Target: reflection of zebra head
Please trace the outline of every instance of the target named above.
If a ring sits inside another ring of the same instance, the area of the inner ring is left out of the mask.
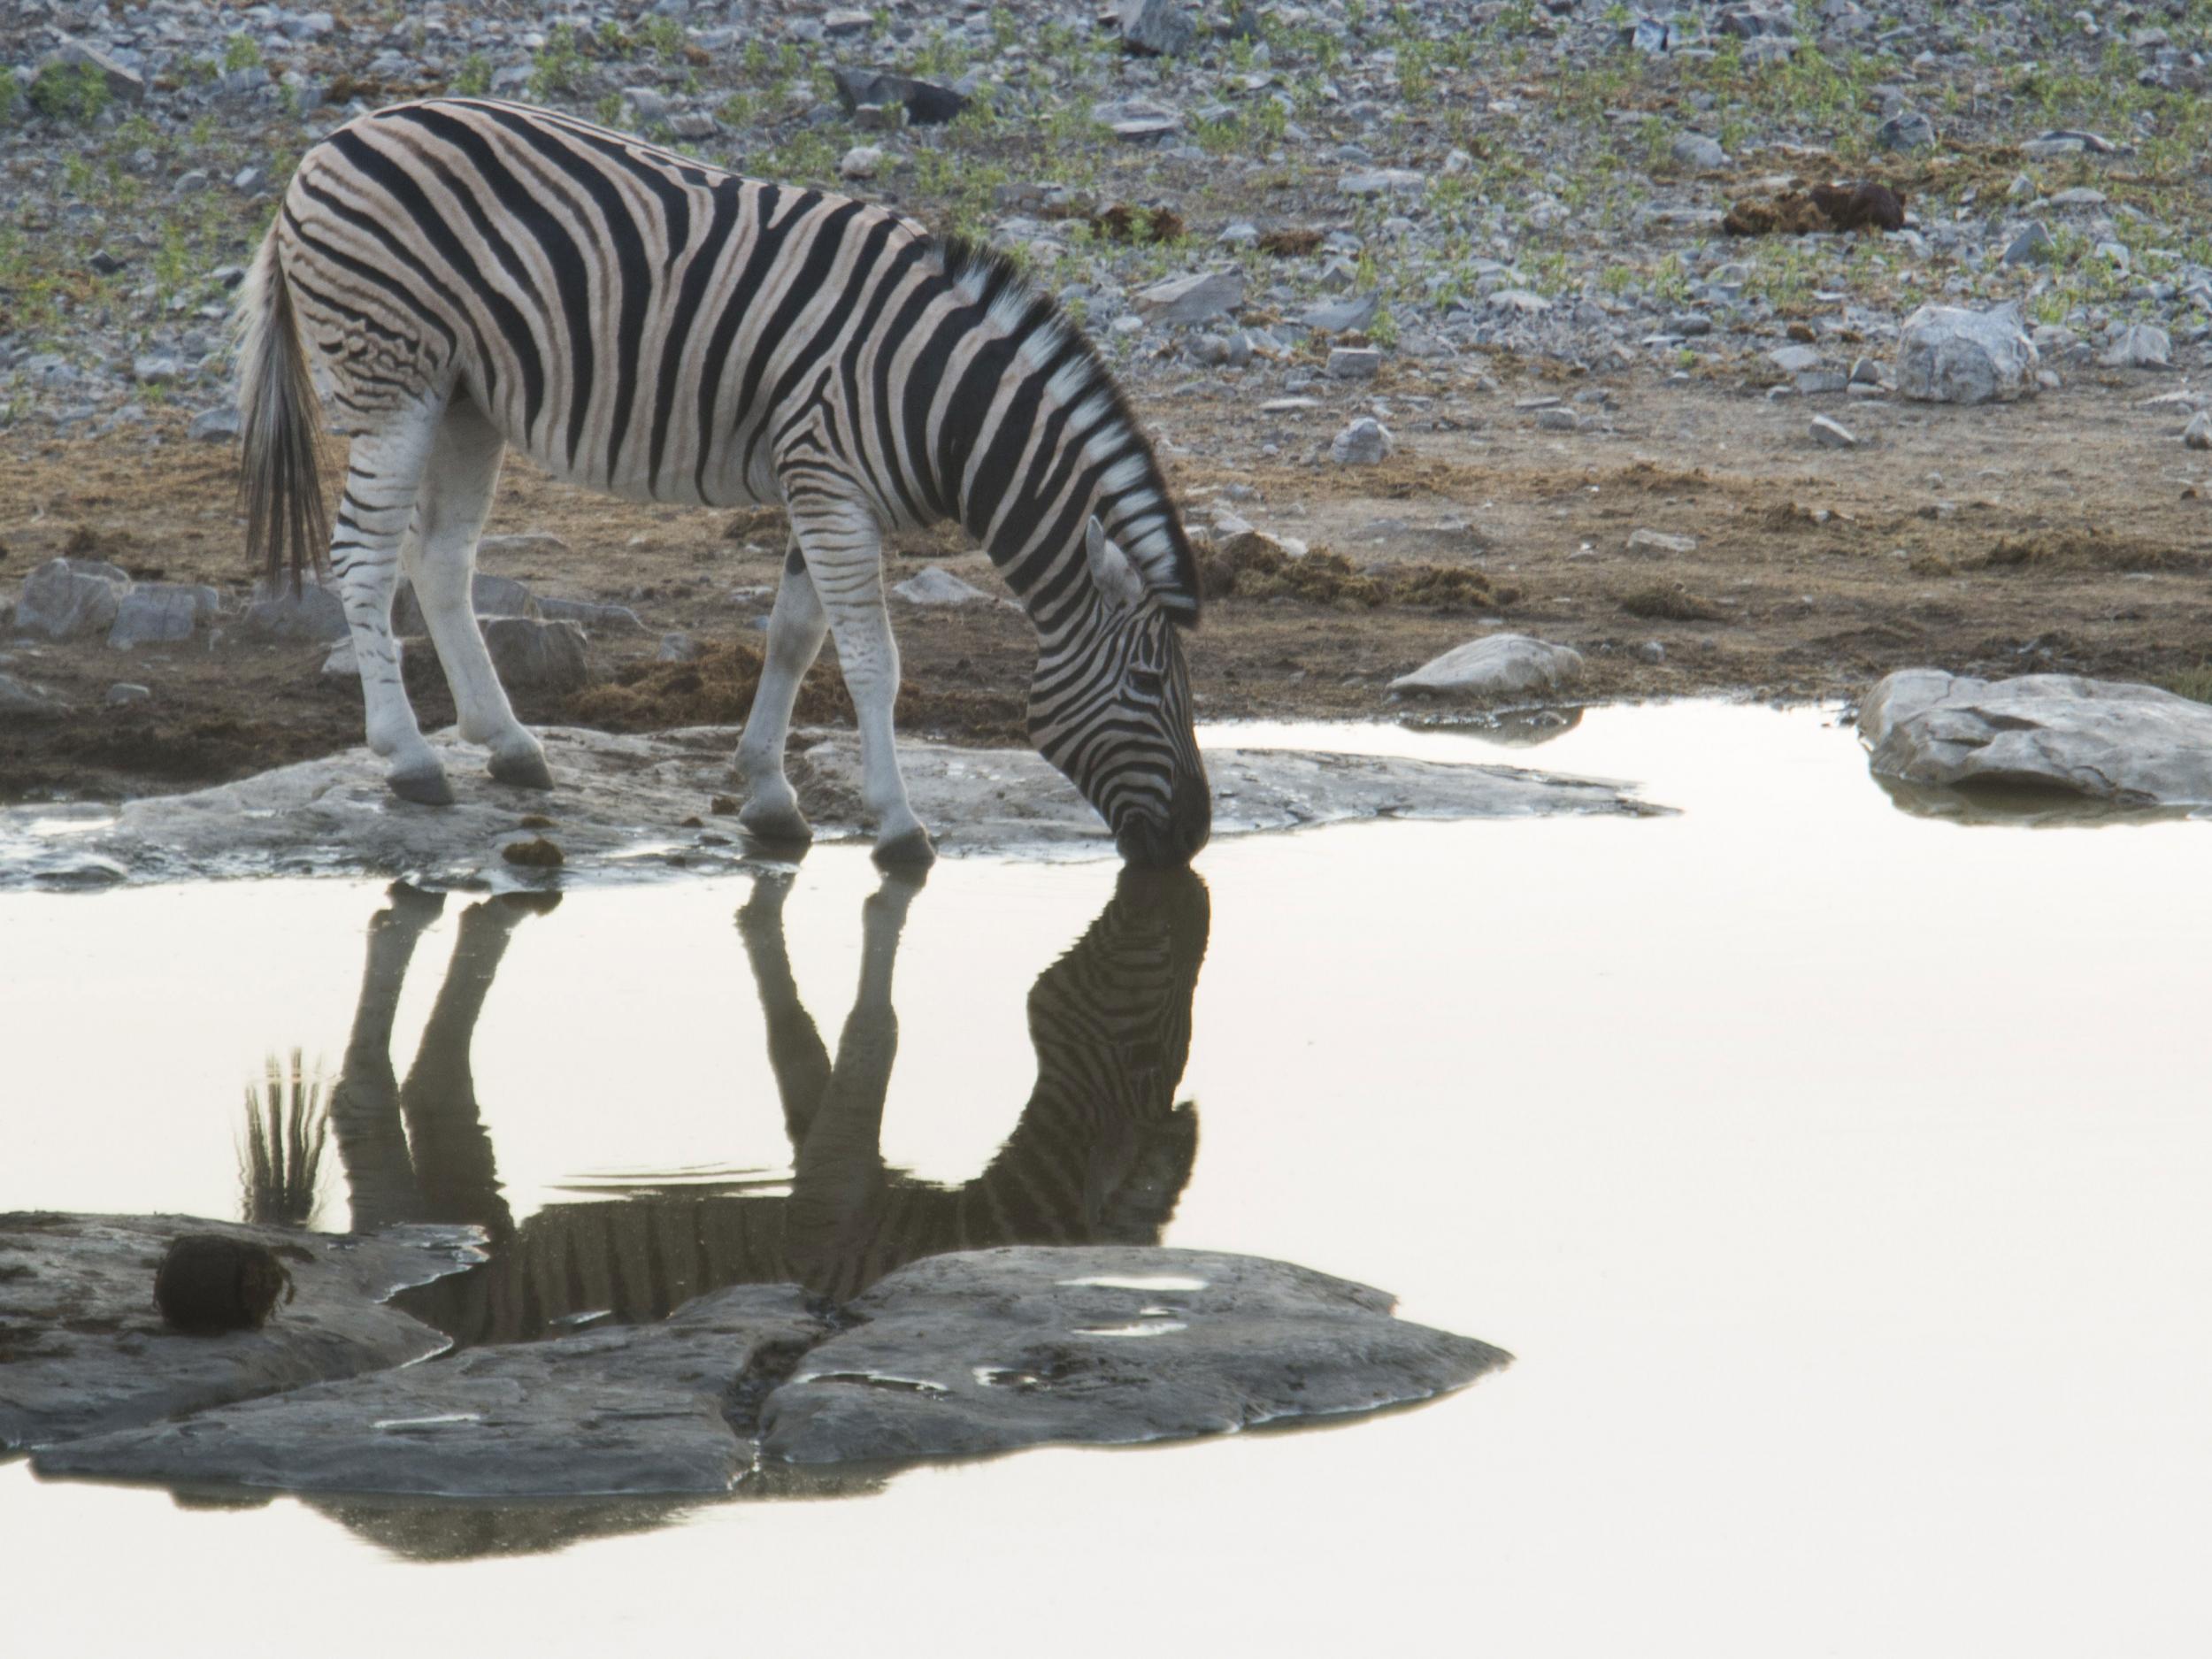
[[[1086,530],[1087,561],[1098,603],[1079,606],[1066,626],[1044,631],[1029,707],[1029,733],[1042,755],[1072,780],[1113,829],[1123,856],[1141,864],[1186,863],[1209,839],[1211,802],[1193,728],[1192,698],[1177,623],[1134,566],[1094,518]]]

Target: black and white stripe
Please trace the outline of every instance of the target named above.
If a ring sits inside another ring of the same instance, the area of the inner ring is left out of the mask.
[[[372,744],[391,757],[399,792],[435,801],[447,788],[407,710],[384,615],[402,562],[416,578],[470,738],[491,745],[495,777],[546,782],[541,750],[516,723],[465,619],[467,574],[502,451],[517,447],[557,476],[633,499],[713,506],[783,502],[796,543],[740,764],[753,787],[747,823],[759,833],[805,833],[780,765],[789,697],[826,632],[833,633],[861,722],[882,855],[927,853],[889,753],[889,704],[898,670],[880,601],[882,532],[956,518],[985,548],[1034,622],[1041,643],[1031,718],[1038,746],[1080,786],[1135,856],[1185,859],[1204,840],[1208,814],[1179,633],[1199,615],[1195,562],[1149,447],[1108,373],[1079,331],[1006,263],[872,204],[741,178],[563,115],[494,101],[437,98],[354,119],[309,151],[290,184],[245,296],[242,374],[251,535],[270,559],[307,560],[315,489],[299,346],[319,373],[334,426],[354,441],[331,549],[362,662]]]

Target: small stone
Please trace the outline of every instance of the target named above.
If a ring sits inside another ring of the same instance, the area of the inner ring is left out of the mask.
[[[484,621],[481,629],[495,670],[507,689],[560,694],[580,689],[590,680],[584,631],[573,622],[540,620],[524,617],[498,617]]]
[[[119,706],[147,700],[152,695],[150,688],[143,685],[132,682],[115,682],[109,687],[104,697],[104,703],[110,706]]]
[[[1932,148],[1938,136],[1932,119],[1919,112],[1902,112],[1882,122],[1876,130],[1875,141],[1878,148],[1890,150],[1909,152]]]
[[[2200,411],[2190,419],[2183,434],[2183,443],[2189,449],[2200,450],[2212,449],[2212,411]]]
[[[1379,313],[1381,296],[1378,291],[1371,289],[1344,299],[1325,303],[1309,308],[1298,319],[1307,328],[1330,333],[1346,333],[1364,330]]]
[[[1632,529],[1625,541],[1628,553],[1647,557],[1686,555],[1696,550],[1699,542],[1695,537],[1666,534],[1647,528]]]
[[[1580,419],[1572,411],[1563,408],[1548,408],[1539,411],[1536,422],[1540,429],[1554,431],[1572,432],[1580,430]]]
[[[884,151],[876,146],[856,146],[847,151],[838,165],[841,177],[851,180],[872,180],[884,163]]]
[[[1855,436],[1839,424],[1826,416],[1816,416],[1810,424],[1810,434],[1815,442],[1824,447],[1839,449],[1854,449],[1858,445]]]
[[[1644,641],[1636,647],[1636,655],[1640,661],[1653,665],[1663,664],[1666,658],[1666,650],[1663,642],[1655,639]]]
[[[1342,380],[1365,380],[1373,378],[1379,371],[1382,362],[1382,352],[1373,348],[1338,348],[1331,349],[1325,372],[1332,378]]]
[[[1385,168],[1346,174],[1340,179],[1339,192],[1346,196],[1363,197],[1421,191],[1425,186],[1425,174],[1410,170]]]
[[[828,12],[821,19],[821,28],[826,35],[833,35],[864,33],[872,27],[874,20],[871,13],[864,11],[843,9]]]
[[[918,606],[959,606],[988,602],[990,595],[942,567],[932,565],[890,589],[893,596]]]
[[[1139,292],[1133,298],[1136,310],[1143,319],[1156,326],[1172,326],[1205,321],[1230,311],[1243,303],[1246,288],[1245,280],[1240,272],[1223,271],[1171,278]]]
[[[1196,25],[1179,0],[1120,0],[1114,12],[1125,49],[1136,55],[1187,57],[1196,49],[1197,38]]]
[[[1581,655],[1571,649],[1517,634],[1497,634],[1462,644],[1389,684],[1391,691],[1440,695],[1498,694],[1554,690],[1580,679],[1584,665]]]
[[[241,427],[239,412],[235,407],[227,405],[202,411],[192,419],[188,429],[188,436],[194,441],[207,442],[234,442],[239,435]]]
[[[1333,441],[1330,452],[1333,460],[1341,465],[1373,465],[1387,458],[1395,449],[1394,437],[1373,417],[1360,417],[1343,428]]]
[[[334,645],[326,657],[319,671],[323,676],[349,680],[358,678],[357,660],[352,641],[349,637]]]
[[[2123,368],[2166,369],[2172,368],[2170,337],[2164,330],[2149,324],[2132,324],[2124,330],[2099,360],[2104,366]]]
[[[1683,165],[1706,171],[1714,171],[1725,166],[1730,159],[1726,152],[1717,142],[1707,136],[1692,133],[1685,133],[1676,136],[1671,144],[1671,152],[1675,161]]]
[[[2007,265],[2047,263],[2053,256],[2055,245],[2055,239],[2046,225],[2040,221],[2033,221],[2006,248],[2001,261]]]
[[[1767,354],[1770,361],[1785,373],[1794,374],[1816,368],[1822,361],[1821,354],[1813,347],[1799,344],[1792,344],[1771,349]]]

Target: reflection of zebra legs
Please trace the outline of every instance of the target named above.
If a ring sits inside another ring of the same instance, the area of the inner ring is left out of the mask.
[[[365,968],[341,1076],[333,1094],[330,1116],[350,1197],[352,1228],[360,1233],[419,1218],[413,1166],[398,1106],[399,1090],[390,1056],[392,1031],[403,983],[420,934],[442,914],[445,898],[400,884],[391,889],[389,906],[370,920]]]

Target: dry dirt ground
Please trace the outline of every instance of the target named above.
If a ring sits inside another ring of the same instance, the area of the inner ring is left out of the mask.
[[[1719,381],[1615,386],[1572,434],[1542,429],[1524,399],[1589,389],[1515,374],[1454,430],[1402,422],[1400,453],[1378,467],[1342,467],[1315,457],[1356,403],[1260,416],[1248,392],[1207,381],[1137,399],[1194,524],[1222,505],[1315,551],[1286,572],[1210,562],[1216,598],[1189,649],[1201,717],[1399,718],[1429,712],[1393,701],[1386,684],[1443,649],[1498,625],[1578,647],[1589,662],[1581,702],[1724,692],[1789,700],[1857,695],[1885,671],[1918,664],[1997,675],[2052,669],[2201,687],[2212,652],[2212,459],[2176,442],[2187,411],[2150,404],[2175,378],[2093,373],[2022,405],[1969,409],[1822,400],[1862,441],[1853,451],[1816,446],[1808,401]],[[629,603],[649,631],[592,639],[595,685],[563,698],[518,698],[524,718],[638,729],[741,718],[750,694],[754,646],[782,554],[781,516],[637,506],[581,493],[511,462],[490,528],[553,531],[569,549],[491,565],[547,595]],[[185,644],[119,653],[100,643],[0,646],[8,670],[74,704],[67,719],[0,727],[0,800],[113,796],[192,787],[342,748],[360,740],[358,687],[320,675],[321,645],[249,643],[232,629]],[[0,584],[63,551],[106,557],[142,578],[217,583],[234,609],[245,589],[231,449],[184,442],[180,416],[158,448],[139,439],[64,442],[0,457]],[[1018,741],[1033,636],[1010,605],[927,611],[894,606],[905,669],[902,730],[982,741]],[[1001,593],[984,557],[949,540],[897,547],[892,581],[935,557],[976,584]],[[411,647],[410,680],[426,727],[450,720],[451,704],[427,645]],[[803,719],[849,718],[826,654],[802,706]],[[657,664],[661,634],[679,630],[711,647],[701,663]],[[1405,365],[1363,397],[1433,390],[1434,371]],[[1695,550],[1650,556],[1627,547],[1638,528],[1696,539]],[[1217,459],[1272,434],[1281,455],[1245,468]],[[148,700],[111,708],[103,697],[118,680],[148,686]]]

